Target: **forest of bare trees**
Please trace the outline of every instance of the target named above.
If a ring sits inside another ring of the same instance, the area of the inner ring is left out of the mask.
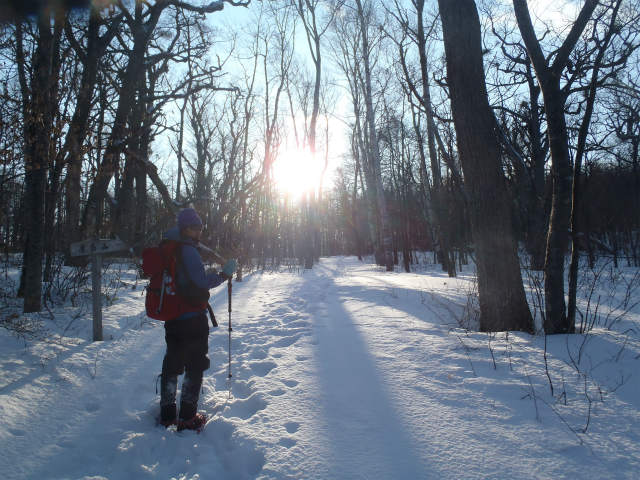
[[[455,277],[463,264],[476,263],[482,331],[535,330],[522,283],[522,268],[544,272],[544,331],[549,334],[574,332],[576,321],[576,281],[581,258],[588,264],[603,256],[640,267],[640,2],[636,0],[582,0],[577,2],[511,1],[338,0],[220,1],[182,0],[63,2],[41,0],[31,10],[8,3],[0,17],[0,245],[6,259],[15,254],[21,259],[24,312],[41,311],[44,293],[61,265],[78,262],[69,256],[69,244],[88,238],[120,238],[131,247],[131,257],[158,240],[182,206],[193,205],[205,219],[204,242],[221,253],[240,258],[239,280],[245,270],[293,263],[310,269],[321,255],[370,255],[389,272],[398,264],[407,272],[419,261],[416,253],[428,251],[446,274]],[[313,185],[297,196],[281,187],[275,165],[286,152],[299,152],[319,167]]]

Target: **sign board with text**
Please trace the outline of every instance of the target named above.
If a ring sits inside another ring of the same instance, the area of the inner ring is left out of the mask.
[[[91,239],[74,243],[70,245],[70,253],[72,257],[111,253],[126,250],[128,249],[127,245],[121,240],[116,238],[117,239]]]

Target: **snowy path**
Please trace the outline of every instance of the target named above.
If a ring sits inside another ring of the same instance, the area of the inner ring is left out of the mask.
[[[540,338],[512,335],[508,349],[495,344],[496,369],[482,334],[468,335],[454,328],[469,281],[463,277],[453,280],[439,274],[388,274],[350,258],[331,258],[302,273],[257,273],[234,285],[232,395],[227,393],[227,335],[226,288],[216,290],[212,301],[221,327],[210,335],[211,368],[206,374],[201,406],[212,417],[203,433],[165,431],[153,424],[159,407],[154,384],[164,353],[163,328],[157,323],[130,329],[142,316],[143,301],[139,291],[128,294],[105,312],[105,336],[116,340],[93,344],[79,340],[76,346],[37,344],[27,348],[3,338],[5,354],[0,364],[5,379],[0,384],[0,470],[5,478],[207,479],[212,478],[318,479],[543,478],[633,478],[640,464],[639,410],[631,399],[639,384],[632,380],[594,412],[590,435],[583,444],[542,402],[527,398],[528,382],[513,366],[527,353],[527,368],[540,368]]]

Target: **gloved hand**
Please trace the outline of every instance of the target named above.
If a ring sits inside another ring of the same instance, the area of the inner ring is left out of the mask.
[[[236,270],[237,266],[237,261],[234,259],[229,259],[224,265],[222,271],[225,274],[227,278],[230,278]]]

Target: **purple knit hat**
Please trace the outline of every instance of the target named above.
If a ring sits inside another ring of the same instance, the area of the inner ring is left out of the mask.
[[[178,213],[177,219],[178,229],[182,230],[188,227],[197,226],[202,227],[203,223],[200,217],[196,211],[192,208],[185,208]]]

